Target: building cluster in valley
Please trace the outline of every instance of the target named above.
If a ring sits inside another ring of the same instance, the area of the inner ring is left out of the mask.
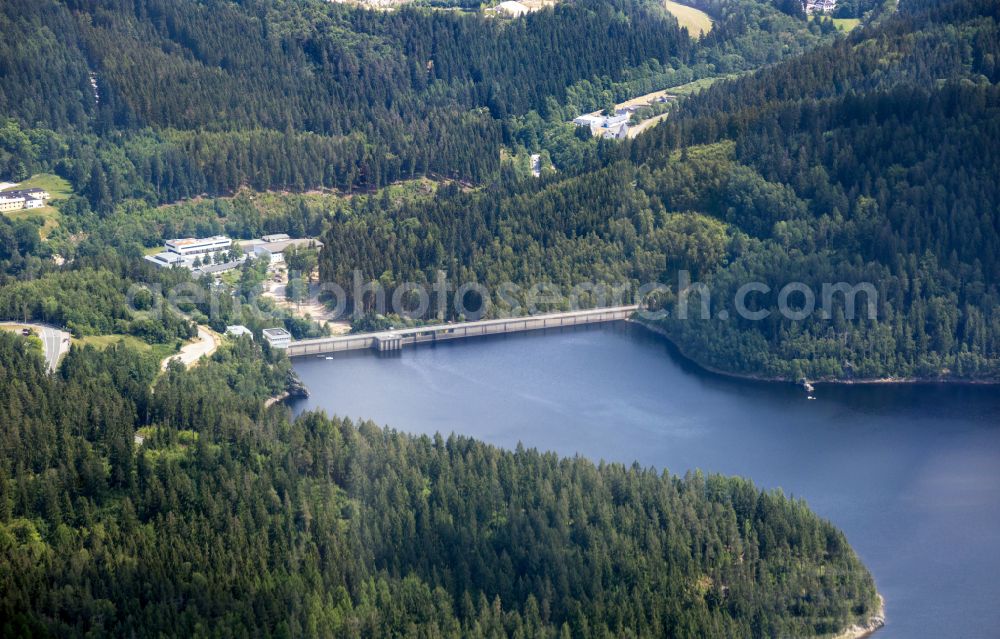
[[[656,104],[663,104],[675,100],[675,96],[659,94],[646,100],[635,99],[617,106],[613,114],[608,114],[598,111],[582,115],[573,120],[574,124],[582,128],[589,128],[592,135],[613,139],[625,139],[628,135],[632,116],[638,109]]]
[[[614,115],[606,115],[599,113],[583,114],[572,121],[578,126],[589,128],[592,135],[614,139],[624,139],[627,135],[631,113],[617,110]]]
[[[802,0],[803,8],[807,15],[811,15],[815,13],[822,13],[830,16],[836,7],[837,0]]]
[[[272,265],[284,262],[284,254],[288,249],[311,248],[321,248],[322,243],[312,238],[292,238],[286,234],[270,234],[254,240],[234,241],[223,234],[204,238],[179,238],[165,241],[164,250],[153,255],[146,256],[146,260],[159,267],[180,267],[189,269],[196,274],[216,274],[238,267],[249,257],[266,260]]]
[[[26,189],[12,190],[0,192],[0,212],[5,212],[41,208],[45,203],[51,197],[49,193],[40,188],[30,188]]]

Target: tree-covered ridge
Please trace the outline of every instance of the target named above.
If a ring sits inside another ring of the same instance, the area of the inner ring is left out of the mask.
[[[874,584],[839,532],[799,503],[776,493],[762,493],[747,481],[695,474],[683,479],[645,469],[556,457],[531,450],[504,451],[462,437],[416,437],[310,413],[291,423],[284,409],[264,410],[262,400],[283,387],[286,361],[269,365],[249,340],[237,341],[191,372],[173,368],[156,380],[157,363],[120,346],[101,351],[74,348],[56,376],[49,376],[21,338],[0,333],[0,451],[0,622],[5,637],[41,634],[332,636],[518,637],[605,636],[749,637],[808,636],[835,631],[875,610]]]
[[[103,214],[129,196],[164,203],[203,194],[228,194],[245,185],[256,189],[375,188],[403,179],[430,175],[480,183],[496,176],[508,118],[532,112],[566,119],[560,105],[573,100],[573,110],[599,108],[598,98],[580,86],[614,86],[618,92],[637,90],[650,78],[690,78],[749,69],[803,50],[824,38],[820,28],[754,1],[722,23],[723,35],[695,43],[657,3],[644,0],[566,2],[516,21],[500,21],[477,15],[409,8],[387,13],[348,8],[324,1],[249,0],[242,2],[83,0],[10,0],[0,10],[0,56],[0,111],[10,120],[0,132],[0,174],[19,180],[42,169],[60,173]]]
[[[674,315],[660,324],[683,349],[708,366],[730,372],[788,379],[903,377],[989,379],[1000,378],[1000,251],[1000,198],[995,177],[1000,173],[1000,94],[996,86],[999,32],[996,3],[960,0],[947,3],[909,3],[898,13],[845,39],[737,80],[721,82],[688,101],[662,125],[619,150],[603,146],[598,169],[525,183],[508,174],[489,192],[447,193],[433,204],[391,206],[367,216],[341,216],[333,221],[321,267],[325,276],[346,286],[351,268],[391,285],[407,281],[432,281],[440,269],[457,282],[536,284],[549,281],[566,289],[580,283],[669,283],[674,292],[656,299],[676,311],[678,270],[686,269],[708,286],[713,304],[709,320],[694,312],[689,322]],[[856,298],[854,319],[842,295],[836,295],[827,315],[816,311],[803,320],[784,318],[777,310],[778,291],[791,282],[805,283],[821,302],[822,285],[871,283],[876,289],[876,317],[868,317],[865,293]],[[770,286],[771,296],[750,295],[749,309],[771,313],[764,321],[743,319],[733,306],[738,289],[751,281]],[[700,294],[691,293],[692,307],[699,310]]]
[[[824,281],[873,282],[878,288],[878,320],[845,321],[840,315],[803,322],[697,323],[667,322],[683,344],[719,367],[781,376],[898,377],[997,377],[1000,370],[1000,319],[997,315],[1000,232],[1000,198],[995,179],[1000,167],[995,140],[1000,132],[1000,93],[997,89],[998,19],[996,3],[972,1],[941,3],[911,2],[878,26],[747,78],[717,86],[692,100],[678,119],[634,145],[633,157],[657,166],[670,161],[669,150],[690,144],[734,140],[734,160],[759,172],[762,178],[787,190],[802,205],[791,209],[735,207],[725,212],[727,220],[763,239],[762,250],[744,256],[712,279],[713,294],[728,297],[742,283],[757,280],[773,285],[795,280],[815,286]]]

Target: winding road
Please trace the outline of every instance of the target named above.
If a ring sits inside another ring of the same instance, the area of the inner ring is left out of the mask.
[[[179,360],[185,367],[189,367],[198,361],[203,356],[210,356],[218,347],[220,340],[216,333],[204,326],[198,325],[197,329],[198,333],[197,340],[184,345],[180,350],[178,354],[165,358],[161,364],[161,370],[165,370],[171,360]]]
[[[33,330],[42,340],[44,356],[50,372],[54,372],[62,356],[70,349],[70,333],[64,331],[57,327],[45,324],[8,321],[2,321],[0,325],[8,330],[18,330],[25,327]]]

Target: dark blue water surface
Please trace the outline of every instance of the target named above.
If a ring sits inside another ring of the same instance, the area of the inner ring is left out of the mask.
[[[412,348],[392,357],[361,353],[297,359],[294,365],[313,397],[292,403],[293,410],[323,409],[332,414],[365,418],[413,433],[455,432],[505,447],[523,444],[570,455],[653,466],[679,474],[692,469],[746,476],[762,486],[804,498],[815,511],[840,526],[873,574],[887,602],[887,626],[876,637],[1000,637],[1000,388],[985,386],[943,385],[819,385],[813,402],[796,386],[735,380],[703,372],[679,357],[665,340],[629,323],[498,337]]]

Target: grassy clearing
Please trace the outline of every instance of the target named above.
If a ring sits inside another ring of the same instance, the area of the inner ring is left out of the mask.
[[[37,352],[40,356],[44,356],[44,345],[37,332],[36,328],[32,326],[21,324],[0,324],[0,330],[12,332],[18,336],[22,336],[26,338],[31,348]],[[27,336],[23,335],[23,329],[28,329],[31,333]]]
[[[718,81],[728,79],[739,77],[740,73],[733,73],[724,75],[704,78],[688,83],[667,89],[666,92],[673,95],[686,97],[698,93]]]
[[[155,356],[158,361],[176,353],[176,343],[158,344],[150,344],[131,335],[117,334],[90,336],[72,340],[80,346],[90,345],[98,349],[103,349],[123,341],[126,346],[143,353],[149,353]]]
[[[10,187],[14,189],[40,188],[50,193],[53,200],[58,200],[65,199],[73,193],[69,182],[62,178],[53,174],[41,173],[19,183],[17,187]]]
[[[665,0],[665,5],[667,10],[676,17],[681,27],[686,27],[690,35],[696,38],[701,36],[710,32],[713,26],[713,21],[711,17],[702,11],[670,0]]]
[[[32,331],[36,330],[35,327],[24,324],[15,324],[0,324],[0,330],[4,330],[11,331],[19,333],[25,329],[27,329]]]
[[[36,219],[41,221],[41,226],[38,232],[42,240],[47,239],[53,230],[59,226],[60,215],[59,210],[51,206],[44,206],[36,209],[4,212],[4,215],[12,220],[26,219]]]
[[[860,19],[856,18],[833,18],[833,21],[838,30],[845,32],[849,32],[858,27],[860,23]]]
[[[687,147],[687,155],[689,159],[694,160],[700,159],[719,160],[733,160],[735,155],[735,143],[731,140],[710,144]],[[681,161],[683,150],[676,150],[671,153],[671,161],[676,162]]]
[[[154,462],[182,462],[188,459],[194,447],[199,443],[199,432],[185,429],[179,430],[174,433],[165,433],[157,426],[146,426],[138,429],[136,433],[145,446],[145,454],[148,460]],[[161,441],[158,446],[155,437],[164,434],[169,438],[170,443],[163,445]],[[218,451],[219,446],[209,444],[209,450]],[[137,438],[136,443],[140,442]]]

